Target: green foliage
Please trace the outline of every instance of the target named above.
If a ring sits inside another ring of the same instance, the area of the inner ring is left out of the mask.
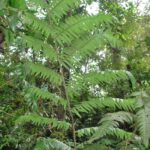
[[[26,9],[26,4],[24,0],[18,0],[20,1],[14,0],[7,0],[9,1],[9,5],[15,8],[23,10]]]
[[[133,136],[133,134],[131,133],[118,128],[111,128],[107,129],[110,130],[105,134],[115,136],[120,139],[123,140],[131,139]],[[77,131],[78,138],[79,137],[86,136],[90,136],[99,131],[99,127],[91,127],[89,128],[85,128]]]
[[[74,7],[79,5],[81,3],[80,0],[75,0],[77,1],[71,0],[57,0],[55,1],[51,1],[50,5],[51,5],[49,12],[50,18],[56,22],[58,20],[64,16],[62,15],[66,15],[71,9],[71,8],[75,8]]]
[[[49,100],[54,104],[56,105],[59,104],[63,105],[65,108],[67,105],[67,104],[66,100],[65,100],[57,95],[53,93],[51,93],[45,90],[35,87],[31,87],[28,89],[28,93],[35,95],[37,98],[38,99]]]
[[[47,79],[52,83],[56,85],[60,85],[62,81],[62,78],[59,74],[52,70],[47,68],[40,64],[36,64],[29,62],[27,62],[25,67],[27,67],[27,73],[31,73],[32,75],[39,76],[44,79]]]
[[[83,34],[93,30],[95,27],[96,26],[100,25],[105,22],[107,23],[111,23],[111,17],[103,14],[99,14],[99,15],[91,17],[89,16],[77,16],[69,17],[65,22],[65,23],[59,25],[61,26],[54,28],[54,32],[56,30],[52,36],[58,43],[62,45],[64,43],[70,44],[74,39],[76,39],[81,38]]]
[[[114,135],[118,138],[122,140],[128,140],[132,138],[133,137],[133,133],[125,131],[121,129],[117,128],[113,128],[109,130],[111,131],[106,134],[111,135],[113,135],[114,137]]]
[[[147,147],[149,146],[150,134],[150,128],[149,130],[150,122],[150,115],[149,117],[150,111],[150,106],[149,95],[148,97],[147,93],[143,92],[139,92],[138,100],[136,104],[138,110],[136,116],[137,117],[136,120],[137,126],[143,141],[144,145]]]
[[[70,82],[67,87],[69,92],[70,96],[77,95],[78,92],[82,92],[82,90],[87,88],[87,87],[99,85],[100,87],[107,86],[105,85],[113,87],[112,86],[112,84],[116,84],[123,80],[124,81],[130,81],[133,88],[134,86],[135,88],[135,79],[132,75],[128,76],[129,72],[124,71],[120,70],[115,70],[111,71],[110,70],[106,71],[99,71],[101,72],[96,71],[92,71],[88,73],[82,74],[78,74],[76,75],[74,80],[70,81]],[[77,81],[79,82],[76,82]]]
[[[121,144],[125,142],[125,150],[130,142],[133,147],[144,147],[149,149],[150,133],[149,127],[150,125],[150,116],[149,118],[150,109],[149,96],[141,95],[136,98],[131,92],[141,88],[141,83],[135,80],[134,76],[129,71],[137,72],[132,65],[135,64],[132,52],[136,47],[130,43],[131,39],[137,37],[137,33],[132,32],[131,24],[135,18],[132,5],[128,8],[123,8],[117,1],[108,6],[108,2],[101,1],[100,6],[102,12],[95,15],[89,15],[85,12],[80,14],[78,9],[82,9],[87,3],[79,0],[53,0],[49,1],[35,0],[24,1],[26,0],[15,1],[10,0],[0,2],[0,14],[1,18],[0,25],[0,39],[4,40],[0,42],[2,57],[6,58],[1,64],[5,64],[0,73],[0,95],[3,101],[2,110],[2,128],[4,131],[2,134],[2,145],[0,148],[11,149],[10,144],[19,149],[33,149],[37,150],[50,149],[67,149],[76,149],[83,146],[96,150],[98,147],[102,149],[122,149]],[[23,63],[25,67],[25,77],[22,72],[17,70],[12,73],[10,68],[8,75],[5,71],[5,67],[11,66],[14,62]],[[22,98],[24,93],[18,94],[17,91],[24,91],[26,85],[28,95],[26,101]],[[15,84],[10,82],[11,77],[16,78],[21,75],[21,80],[17,79]],[[16,119],[16,129],[11,133],[11,131]],[[24,105],[25,109],[22,108],[23,102],[28,102],[28,106]],[[12,135],[22,138],[13,140]],[[93,62],[94,64],[92,69],[87,69]],[[36,113],[32,106],[30,106],[36,104]],[[146,42],[142,45],[147,50]],[[144,50],[142,54],[149,56]],[[2,39],[3,31],[6,38]],[[139,142],[135,137],[142,138]],[[126,64],[128,60],[132,62],[128,65]],[[62,134],[59,138],[57,132]],[[29,52],[29,57],[24,56]],[[146,76],[143,81],[148,81]],[[106,94],[100,94],[102,90]],[[128,71],[124,71],[126,66]],[[3,42],[7,44],[4,47]],[[148,72],[148,66],[145,70]],[[129,53],[128,48],[132,51]],[[142,61],[146,62],[147,58]],[[28,78],[31,74],[32,78]],[[12,117],[4,117],[8,115]],[[16,130],[20,130],[15,134]],[[106,138],[105,142],[102,138]],[[82,70],[85,66],[85,71]],[[100,52],[102,52],[102,58]]]
[[[54,128],[68,130],[68,129],[70,125],[70,124],[65,121],[58,121],[57,119],[51,118],[52,119],[44,117],[43,117],[36,114],[29,114],[27,115],[21,116],[16,120],[16,124],[23,124],[31,122],[36,125],[42,126],[43,125],[49,125]]]
[[[112,84],[112,82],[115,82],[119,80],[123,79],[127,80],[128,78],[128,77],[125,71],[120,71],[122,70],[117,71],[113,70],[114,71],[107,71],[98,73],[96,72],[92,72],[88,74],[85,74],[85,82],[90,82],[92,84],[96,85],[98,83],[103,84],[101,83]],[[135,80],[134,78],[130,80]]]
[[[115,132],[112,131],[114,130],[110,131],[108,130],[112,128],[116,127],[115,128],[119,126],[119,122],[120,123],[124,124],[125,122],[130,123],[134,122],[133,121],[132,114],[131,114],[127,112],[119,111],[121,112],[109,113],[107,114],[103,117],[99,123],[101,124],[98,128],[97,132],[95,132],[95,133],[89,141],[89,143],[90,143],[101,138],[107,134],[110,134],[115,135]]]
[[[33,50],[38,51],[42,51],[44,54],[44,56],[51,60],[57,60],[57,54],[53,47],[45,42],[44,44],[43,41],[34,37],[30,36],[22,35],[22,41],[27,47],[31,47]],[[37,44],[34,44],[35,43]]]
[[[126,99],[122,100],[124,99],[107,98],[103,97],[105,98],[96,99],[92,99],[88,101],[85,101],[80,104],[76,105],[75,106],[72,111],[79,116],[81,116],[78,114],[82,112],[87,113],[89,113],[97,109],[105,109],[106,107],[108,108],[117,109],[129,111],[133,111],[135,108],[134,109],[135,101],[134,99]]]
[[[105,40],[105,34],[104,36],[102,32],[101,34],[95,35],[91,37],[90,36],[82,38],[83,39],[78,39],[74,41],[72,47],[68,48],[70,49],[65,50],[65,52],[67,55],[66,59],[68,59],[69,56],[72,60],[72,58],[77,59],[77,58],[82,60],[93,54],[98,51],[98,48],[100,48],[104,46]]]
[[[46,39],[50,34],[50,32],[48,23],[43,20],[38,19],[36,16],[31,13],[25,13],[23,16],[23,18],[21,18],[22,23],[23,23],[31,28],[33,31],[37,31],[43,34],[44,36],[45,34]]]

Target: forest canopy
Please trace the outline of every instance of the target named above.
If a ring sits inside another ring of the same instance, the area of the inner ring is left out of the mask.
[[[133,1],[119,0],[16,0],[0,0],[0,150],[104,150],[150,150],[150,12],[149,14],[150,7],[149,3],[145,1],[144,8],[142,0]]]

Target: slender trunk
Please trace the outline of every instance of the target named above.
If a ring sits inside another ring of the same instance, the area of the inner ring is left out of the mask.
[[[71,105],[70,100],[66,86],[65,75],[64,74],[63,67],[62,67],[60,62],[59,61],[60,68],[60,72],[63,79],[62,83],[63,89],[64,87],[64,92],[68,105],[68,110],[71,121],[72,127],[73,140],[74,144],[74,150],[76,150],[76,141],[75,128],[74,119],[71,109]]]

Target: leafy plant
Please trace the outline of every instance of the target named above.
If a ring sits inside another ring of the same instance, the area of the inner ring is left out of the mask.
[[[119,24],[116,18],[116,10],[121,11],[121,15],[125,13],[117,4],[113,3],[117,8],[115,11],[113,7],[111,14],[111,9],[106,13],[105,11],[95,15],[91,16],[85,13],[79,14],[76,9],[81,7],[82,1],[66,0],[54,0],[50,1],[36,0],[11,1],[4,2],[0,10],[4,11],[7,17],[11,16],[15,18],[19,18],[15,23],[8,19],[2,14],[4,22],[2,22],[3,30],[7,31],[7,47],[9,48],[14,44],[16,48],[21,49],[31,55],[29,58],[21,60],[23,64],[25,77],[25,90],[27,91],[26,98],[29,107],[25,114],[16,119],[16,127],[26,129],[26,132],[30,132],[33,136],[29,141],[33,138],[32,150],[35,144],[35,150],[50,149],[70,149],[87,148],[90,143],[93,149],[100,146],[104,149],[114,144],[113,137],[117,138],[116,144],[126,142],[121,147],[127,148],[129,142],[137,141],[136,138],[141,138],[140,144],[145,148],[149,148],[150,133],[148,128],[150,124],[149,113],[149,106],[148,96],[139,96],[139,100],[133,96],[126,95],[121,98],[112,97],[106,91],[115,85],[116,86],[121,83],[130,86],[131,93],[136,87],[136,81],[134,77],[129,71],[104,69],[83,69],[88,61],[95,62],[95,58],[99,52],[109,46],[115,51],[119,46],[123,47],[123,43],[114,33],[119,33],[122,39],[123,35],[113,25]],[[62,132],[64,138],[60,139],[55,134],[51,135],[52,132]],[[81,125],[88,117],[86,126]],[[13,36],[17,37],[15,41],[11,41]],[[34,126],[33,130],[28,131],[28,128]],[[122,21],[122,15],[117,17]],[[95,116],[97,120],[93,123]],[[104,136],[107,140],[103,141]],[[37,142],[33,141],[37,138]],[[107,93],[103,94],[102,91]]]

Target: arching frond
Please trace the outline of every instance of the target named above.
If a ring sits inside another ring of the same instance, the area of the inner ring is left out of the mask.
[[[64,43],[70,44],[73,40],[78,38],[81,37],[85,33],[92,31],[95,26],[97,26],[105,22],[110,23],[112,19],[111,20],[111,16],[106,15],[102,14],[100,14],[96,16],[76,16],[70,17],[66,20],[64,24],[62,24],[58,27],[55,28],[55,31],[52,36],[58,43],[62,45]]]
[[[45,90],[43,90],[39,88],[35,87],[32,87],[28,89],[28,93],[34,94],[37,98],[47,99],[51,101],[55,104],[60,104],[64,106],[65,108],[67,104],[67,101],[57,95],[53,93],[51,93]]]
[[[109,134],[110,130],[110,129],[115,128],[117,128],[119,125],[119,123],[125,123],[123,122],[131,123],[133,122],[133,118],[131,113],[127,112],[119,111],[121,112],[110,113],[106,114],[100,121],[99,124],[100,122],[100,126],[98,128],[97,132],[95,132],[95,133],[91,138],[89,141],[89,143],[93,143],[92,142],[99,139],[108,134]]]
[[[120,123],[125,123],[123,122],[132,123],[133,121],[133,114],[129,113],[130,112],[118,111],[120,112],[108,113],[103,117],[99,123],[102,124],[106,122],[111,120],[112,121],[116,121]]]
[[[122,140],[131,139],[133,137],[133,133],[129,132],[126,131],[118,128],[109,128],[107,134],[108,135],[116,136],[118,138]],[[94,133],[98,132],[99,127],[88,127],[90,128],[86,128],[78,130],[77,133],[78,137],[88,136],[92,136]]]
[[[45,79],[47,79],[51,82],[56,85],[60,85],[62,81],[62,78],[59,74],[52,70],[48,68],[47,68],[40,64],[36,64],[29,62],[27,63],[25,64],[27,65],[25,65],[27,69],[27,73],[30,73],[36,76],[39,76]]]
[[[134,107],[135,101],[135,99],[126,99],[122,100],[124,99],[110,98],[105,97],[103,98],[96,99],[92,99],[89,101],[85,101],[80,104],[76,105],[75,106],[72,110],[73,112],[79,116],[81,116],[78,114],[82,112],[87,113],[89,113],[94,110],[96,109],[100,109],[108,107],[109,108],[124,110],[131,111],[135,109]]]
[[[30,13],[27,13],[27,12],[23,15],[22,20],[23,24],[25,24],[29,26],[29,27],[33,29],[33,31],[38,31],[40,34],[40,32],[44,35],[45,35],[46,38],[50,35],[51,31],[48,23],[45,21],[41,19],[42,20],[39,19],[34,15]]]
[[[131,132],[126,131],[122,129],[116,128],[111,128],[109,132],[106,134],[110,135],[115,136],[120,139],[123,140],[125,140],[133,138],[134,134]]]
[[[71,13],[73,7],[74,9],[75,7],[80,5],[81,1],[80,3],[80,0],[54,0],[50,2],[51,7],[49,9],[49,15],[51,19],[55,22],[57,22],[62,16],[68,14],[66,13]]]
[[[65,55],[63,56],[66,56],[64,60],[68,60],[69,63],[73,63],[70,61],[76,62],[74,63],[78,63],[80,62],[75,60],[82,60],[87,57],[93,55],[91,54],[95,54],[98,50],[99,52],[99,48],[103,47],[105,42],[105,40],[103,36],[103,33],[100,34],[91,36],[90,36],[75,40],[72,44],[72,47],[68,48],[70,49],[65,49],[64,51]]]
[[[146,103],[141,102],[144,100],[142,99],[141,99],[136,103],[140,103],[137,105],[141,105],[140,109],[139,110],[136,115],[137,118],[136,119],[137,126],[143,141],[144,145],[147,147],[148,147],[150,139],[150,103],[148,98]]]
[[[93,71],[86,74],[77,74],[75,78],[76,79],[71,80],[68,85],[68,88],[67,86],[70,96],[71,96],[75,94],[75,95],[84,89],[91,86],[100,85],[98,86],[110,85],[110,87],[113,83],[117,83],[117,81],[121,80],[125,80],[129,81],[134,79],[135,80],[133,76],[133,78],[129,78],[129,77],[126,72],[127,71],[120,70],[116,70],[112,71],[108,70],[109,71],[93,72]]]
[[[111,70],[113,71],[107,70],[109,71],[94,72],[90,72],[86,74],[82,75],[82,76],[79,81],[79,82],[83,82],[83,81],[87,83],[89,83],[89,85],[93,85],[106,83],[107,84],[111,84],[120,80],[129,80],[127,79],[131,80],[129,79],[127,74],[126,71],[120,70]]]
[[[32,123],[39,126],[48,125],[49,125],[54,128],[68,130],[70,126],[70,123],[69,123],[65,121],[60,121],[56,119],[52,118],[45,118],[47,117],[40,116],[36,114],[27,114],[29,115],[24,115],[19,117],[16,121],[16,124],[19,124]]]
[[[113,70],[115,71],[110,71],[98,72],[100,73],[96,72],[92,72],[87,74],[85,74],[84,78],[85,82],[89,82],[91,85],[95,85],[99,83],[101,84],[105,83],[107,84],[111,84],[119,80],[127,80],[128,78],[128,77],[125,71],[121,70],[117,71],[119,70]]]
[[[76,131],[78,137],[89,136],[93,135],[98,129],[98,127],[91,127],[87,128],[84,128]]]
[[[115,35],[111,34],[111,33],[109,30],[106,35],[105,33],[105,38],[107,39],[107,43],[110,45],[112,46],[110,47],[114,47],[119,48],[120,47],[121,49],[122,45],[123,45],[121,40]]]
[[[22,35],[21,38],[22,36],[22,42],[27,45],[27,47],[31,48],[36,51],[41,51],[45,54],[43,55],[53,61],[57,60],[57,53],[53,47],[47,43],[42,41],[42,40],[36,38],[31,36]]]
[[[126,71],[126,73],[131,83],[132,88],[133,90],[136,86],[136,80],[132,73],[128,71]]]
[[[117,127],[119,125],[118,122],[114,121],[110,120],[112,121],[108,120],[106,121],[98,127],[97,132],[95,132],[93,136],[88,140],[88,143],[93,143],[93,141],[97,140],[105,136],[106,136],[109,131],[109,129],[114,128],[112,127]]]

